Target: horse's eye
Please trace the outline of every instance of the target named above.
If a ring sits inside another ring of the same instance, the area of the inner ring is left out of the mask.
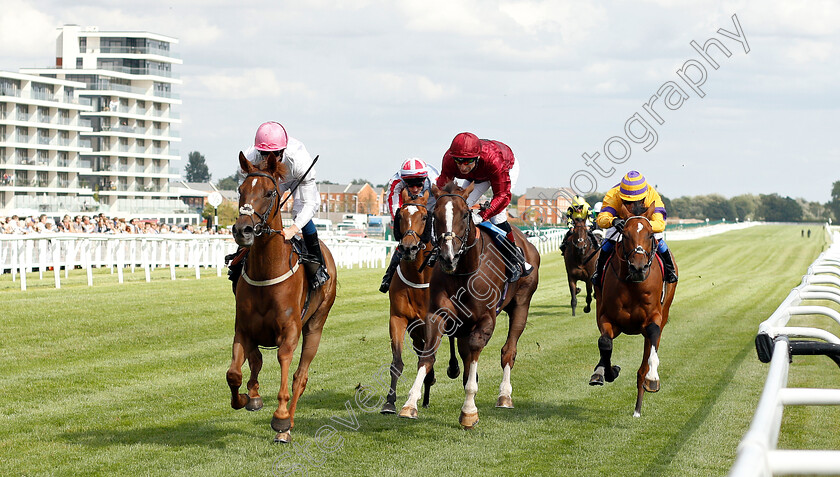
[[[268,198],[271,197],[273,192],[271,191],[265,193],[264,197]]]

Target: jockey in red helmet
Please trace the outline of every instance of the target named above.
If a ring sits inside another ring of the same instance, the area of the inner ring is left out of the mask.
[[[401,191],[406,188],[411,197],[420,196],[428,190],[437,178],[439,174],[437,169],[418,158],[410,158],[404,161],[400,169],[388,182],[386,199],[393,222],[398,219],[394,216],[402,205]],[[400,250],[398,246],[394,251],[391,261],[382,280],[379,291],[385,294],[389,289],[392,278],[401,259]],[[427,203],[427,210],[431,210],[435,202],[434,196],[430,194]]]
[[[456,178],[469,180],[475,183],[474,188],[466,201],[471,208],[488,189],[492,189],[493,196],[488,206],[473,216],[476,224],[487,221],[505,233],[503,238],[499,233],[494,237],[501,252],[506,254],[519,266],[507,268],[509,282],[517,281],[522,273],[529,274],[533,267],[525,261],[524,253],[516,246],[511,227],[507,220],[507,208],[511,200],[511,191],[518,177],[519,171],[519,164],[510,148],[500,141],[484,140],[471,133],[466,132],[456,135],[443,158],[441,174],[437,180],[437,186],[441,188],[450,181]],[[504,244],[505,237],[509,242]]]

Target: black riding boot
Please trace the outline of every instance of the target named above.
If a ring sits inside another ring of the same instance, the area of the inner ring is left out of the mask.
[[[243,271],[248,251],[248,249],[244,247],[239,247],[235,253],[227,255],[224,257],[226,265],[228,263],[228,277],[232,284],[233,293],[235,294],[238,281]]]
[[[571,229],[569,229],[564,236],[560,247],[561,255],[565,255],[566,242],[568,238],[571,233]]]
[[[510,224],[506,222],[497,225],[498,228],[506,232],[506,236],[497,237],[497,244],[504,254],[508,256],[508,261],[513,264],[512,266],[506,265],[506,275],[508,283],[514,283],[522,276],[528,276],[534,268],[526,262],[523,250],[515,244],[514,236]]]
[[[398,246],[394,251],[392,258],[383,278],[379,290],[382,293],[387,293],[389,289],[391,281],[396,270],[402,257],[402,254]]]
[[[657,254],[663,262],[664,268],[664,281],[667,283],[675,283],[678,281],[678,277],[676,273],[676,270],[670,250],[667,250],[666,253],[661,253],[657,250]]]
[[[597,287],[601,287],[601,276],[603,272],[610,255],[610,253],[606,253],[602,248],[597,262],[595,271],[592,276],[591,279],[592,284]]]
[[[310,255],[303,263],[311,289],[314,290],[322,286],[330,277],[326,270],[317,232],[310,235],[304,234],[303,239],[307,249],[307,254]]]

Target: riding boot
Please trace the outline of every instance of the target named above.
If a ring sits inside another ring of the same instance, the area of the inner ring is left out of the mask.
[[[328,273],[327,273],[317,233],[312,234],[304,234],[303,237],[307,250],[307,254],[310,255],[311,260],[305,260],[303,263],[311,289],[314,290],[322,286],[330,278]]]
[[[657,255],[659,256],[663,263],[664,267],[664,281],[667,283],[675,283],[678,281],[678,277],[676,273],[676,270],[670,250],[666,250],[664,253],[657,251]]]
[[[380,286],[379,291],[383,293],[387,293],[389,289],[391,281],[396,270],[402,257],[402,254],[398,246],[393,253],[392,258],[383,278]]]
[[[600,288],[601,286],[601,276],[605,268],[606,264],[609,259],[610,253],[606,252],[602,249],[597,262],[595,270],[591,278],[591,281],[593,285]]]
[[[224,258],[225,262],[228,266],[228,277],[231,282],[234,296],[236,292],[236,287],[243,270],[249,249],[245,247],[239,247],[236,252],[225,256]]]
[[[564,236],[561,242],[560,248],[561,254],[561,255],[565,256],[566,242],[568,238],[571,233],[571,229],[569,229]]]

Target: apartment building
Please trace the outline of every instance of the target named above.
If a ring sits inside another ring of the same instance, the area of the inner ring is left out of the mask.
[[[574,190],[567,188],[553,188],[531,187],[526,189],[526,193],[519,197],[517,204],[517,214],[519,218],[528,222],[535,222],[548,225],[565,225],[565,213],[575,195]]]
[[[43,84],[53,84],[55,90],[72,88],[73,97],[78,103],[79,124],[83,129],[68,131],[68,137],[78,133],[77,142],[85,147],[78,151],[78,164],[85,166],[76,173],[77,183],[90,198],[88,208],[108,215],[158,219],[171,222],[191,221],[195,217],[178,197],[178,191],[170,190],[169,181],[180,177],[176,163],[180,160],[178,125],[182,122],[176,108],[182,103],[172,87],[182,83],[175,68],[183,62],[172,49],[178,39],[154,33],[130,31],[101,31],[97,28],[66,25],[57,30],[55,66],[48,68],[20,69],[23,75],[40,77]],[[54,211],[61,213],[78,211],[72,209]],[[37,126],[29,126],[40,137]],[[37,197],[40,191],[26,191]],[[63,180],[73,181],[68,174]],[[64,131],[69,128],[59,128],[55,131]]]
[[[86,211],[94,207],[93,192],[87,179],[92,170],[89,160],[83,155],[91,153],[90,140],[86,135],[92,131],[89,120],[81,117],[81,113],[93,111],[89,99],[76,94],[86,85],[82,83],[45,77],[0,71],[0,214],[21,213],[38,214],[57,210]]]

